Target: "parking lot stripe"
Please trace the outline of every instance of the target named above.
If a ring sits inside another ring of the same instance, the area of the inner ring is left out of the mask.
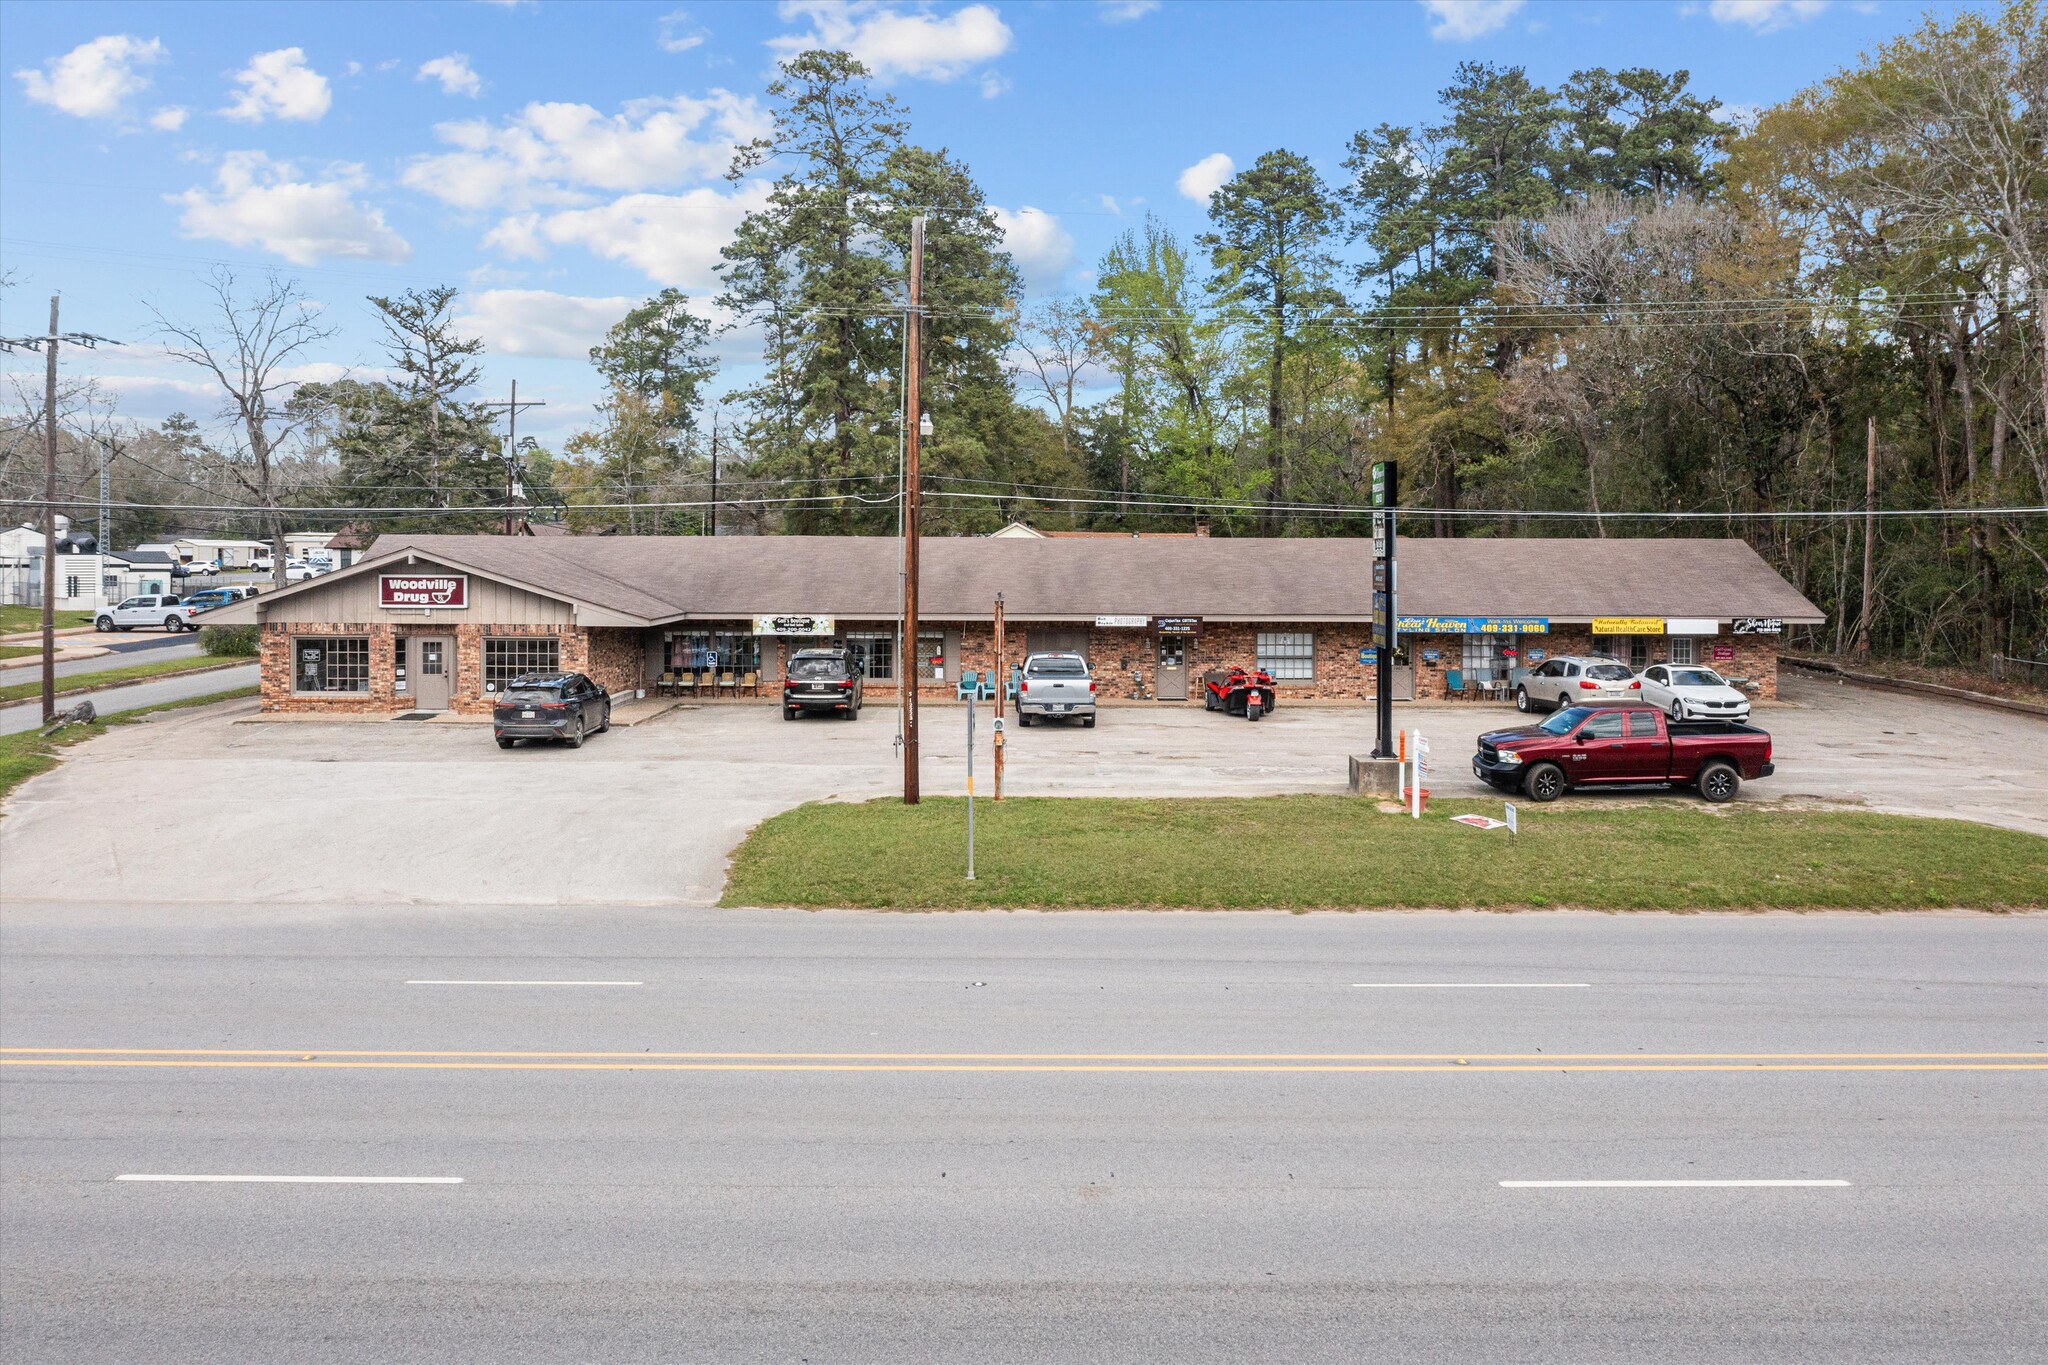
[[[612,980],[453,980],[418,979],[408,980],[404,984],[415,986],[552,986],[627,987],[644,985],[644,981]]]
[[[1502,1188],[1519,1189],[1598,1188],[1849,1188],[1850,1181],[1837,1179],[1693,1179],[1653,1180],[1577,1180],[1499,1181]]]
[[[119,1182],[176,1183],[257,1183],[312,1184],[421,1185],[447,1185],[463,1183],[463,1177],[441,1176],[348,1176],[292,1175],[184,1174],[121,1174],[113,1178]]]
[[[433,1052],[8,1048],[0,1067],[361,1069],[741,1072],[947,1072],[1298,1073],[1501,1072],[2026,1071],[2048,1071],[2048,1053],[1956,1054],[1269,1054],[1111,1054],[721,1053]]]
[[[1563,982],[1524,982],[1502,983],[1454,982],[1365,982],[1353,984],[1353,988],[1368,989],[1590,989],[1590,983]]]

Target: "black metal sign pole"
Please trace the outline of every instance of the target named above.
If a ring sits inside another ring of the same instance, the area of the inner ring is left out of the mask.
[[[1375,523],[1384,529],[1384,545],[1374,559],[1374,623],[1372,635],[1375,648],[1376,694],[1376,742],[1372,756],[1378,759],[1396,757],[1392,708],[1393,653],[1397,634],[1397,613],[1395,559],[1396,542],[1395,505],[1398,500],[1398,462],[1386,461],[1373,466],[1372,498]]]

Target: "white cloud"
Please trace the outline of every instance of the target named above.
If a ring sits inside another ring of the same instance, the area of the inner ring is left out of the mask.
[[[482,337],[489,353],[583,360],[609,329],[641,301],[631,297],[592,297],[567,295],[543,290],[493,289],[462,296],[463,309],[456,322],[468,333]]]
[[[188,116],[188,112],[183,106],[167,106],[152,113],[148,120],[150,127],[159,131],[176,132],[182,128]]]
[[[1122,217],[1123,209],[1115,197],[1107,194],[1099,194],[1098,200],[1104,212]]]
[[[1707,7],[1708,16],[1718,23],[1743,25],[1758,33],[1772,32],[1814,18],[1827,8],[1827,0],[1711,0]]]
[[[579,245],[599,256],[635,266],[656,282],[703,294],[715,290],[722,250],[745,215],[764,206],[771,189],[765,182],[748,181],[730,193],[703,187],[675,195],[629,194],[600,206],[507,218],[487,236],[486,243],[513,257],[539,258],[550,245]]]
[[[329,167],[324,178],[300,178],[291,163],[272,160],[262,151],[230,152],[218,167],[214,189],[195,188],[167,199],[183,207],[181,227],[185,236],[223,241],[238,247],[258,247],[302,267],[337,258],[399,263],[411,259],[412,247],[388,226],[380,210],[358,203],[353,195],[368,183],[360,167],[346,164]]]
[[[1182,195],[1206,206],[1211,196],[1231,177],[1235,169],[1234,161],[1226,153],[1216,152],[1201,159],[1181,172],[1177,181],[1177,187]]]
[[[679,9],[659,17],[657,44],[666,52],[679,53],[691,50],[703,44],[709,37],[709,31],[694,23],[687,10]]]
[[[984,98],[993,99],[1007,92],[1012,84],[1009,78],[996,71],[991,70],[983,73],[980,78],[980,91]]]
[[[1524,5],[1524,0],[1419,0],[1431,19],[1431,37],[1439,41],[1467,41],[1499,31]]]
[[[233,79],[242,87],[222,114],[228,118],[253,123],[272,117],[294,121],[318,121],[328,110],[332,101],[328,80],[306,64],[304,51],[296,46],[255,55]]]
[[[1134,21],[1159,9],[1161,0],[1098,0],[1098,17],[1103,23],[1118,24]]]
[[[467,55],[456,51],[433,59],[422,64],[417,71],[415,80],[438,80],[444,94],[477,98],[482,92],[482,80],[470,66]]]
[[[716,89],[703,99],[683,97],[629,101],[619,114],[607,116],[591,106],[577,103],[533,103],[500,124],[480,118],[437,125],[436,136],[458,150],[418,158],[403,172],[402,183],[463,208],[582,204],[592,201],[588,191],[634,191],[668,187],[724,174],[736,145],[768,132],[771,120],[752,99]]]
[[[159,39],[142,40],[126,34],[101,36],[84,43],[61,56],[47,60],[41,69],[24,68],[14,71],[28,99],[81,118],[108,118],[124,114],[127,99],[149,88],[151,81],[136,68],[161,62],[168,54]]]
[[[1023,274],[1028,289],[1037,292],[1049,291],[1060,285],[1074,260],[1075,246],[1073,239],[1055,216],[1031,206],[1025,206],[1014,212],[992,205],[992,213],[1003,233],[1005,246]]]
[[[992,5],[971,4],[942,17],[924,11],[904,12],[872,0],[783,0],[777,9],[785,21],[808,20],[812,27],[807,33],[770,39],[769,47],[783,57],[814,48],[842,49],[864,64],[882,81],[908,76],[949,82],[1008,51],[1013,35]]]

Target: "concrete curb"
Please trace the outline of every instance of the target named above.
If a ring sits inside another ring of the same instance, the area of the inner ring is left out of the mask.
[[[107,655],[112,652],[108,647],[90,647],[68,649],[60,647],[54,657],[54,662],[61,664]],[[0,660],[0,674],[18,669],[40,669],[42,660],[38,656],[8,660]]]
[[[1844,680],[1862,685],[1937,696],[2041,718],[2048,718],[2048,706],[1989,695],[1943,685],[1853,671],[1827,660],[1782,654],[1780,662],[1809,671],[1836,675]]]
[[[60,686],[55,695],[55,699],[83,696],[145,684],[173,681],[181,678],[250,665],[257,661],[245,658],[224,661],[192,669],[169,671],[149,676],[127,679],[67,690],[60,685],[74,679],[59,679]],[[36,698],[25,698],[17,701],[0,704],[0,711],[25,705],[40,704]],[[90,674],[80,676],[90,678]]]

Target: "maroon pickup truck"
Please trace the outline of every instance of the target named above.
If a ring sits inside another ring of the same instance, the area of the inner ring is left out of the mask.
[[[1706,801],[1722,803],[1736,795],[1742,781],[1770,776],[1774,770],[1771,735],[1756,727],[1731,721],[1671,721],[1656,707],[1640,704],[1575,706],[1555,713],[1540,725],[1481,734],[1472,767],[1479,778],[1503,790],[1524,792],[1531,800],[1548,803],[1574,787],[1642,785],[1696,786]]]

